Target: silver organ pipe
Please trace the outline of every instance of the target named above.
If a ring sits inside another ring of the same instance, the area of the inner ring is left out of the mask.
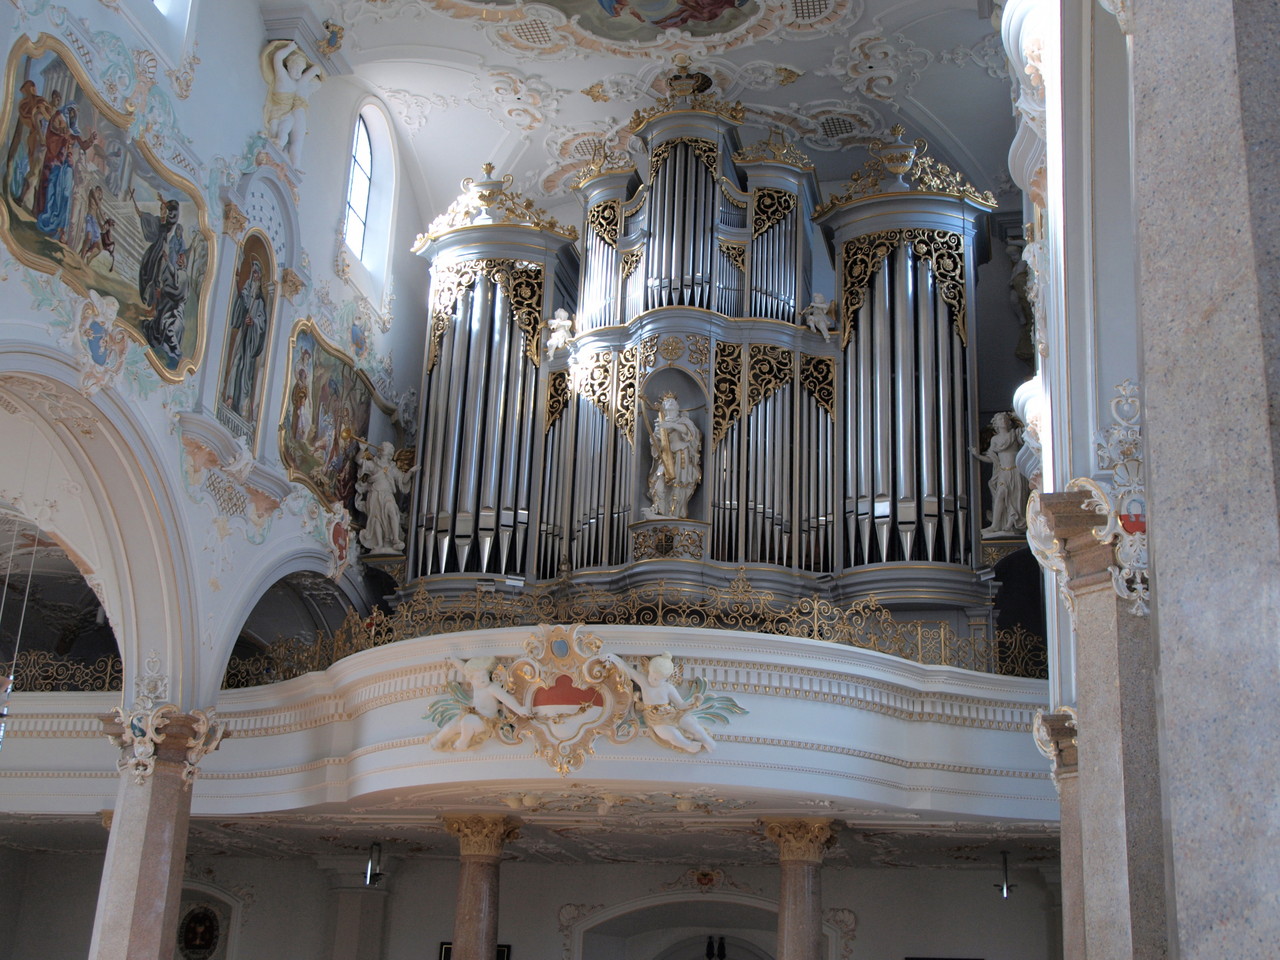
[[[568,233],[552,222],[528,220],[530,206],[511,205],[518,215],[434,230],[424,250],[432,259],[431,311],[414,550],[416,577],[454,582],[465,575],[639,585],[666,577],[709,584],[745,566],[782,570],[796,584],[828,583],[833,597],[854,597],[893,564],[904,594],[975,563],[973,360],[965,305],[972,301],[971,257],[979,207],[968,193],[892,187],[866,197],[849,195],[819,207],[814,171],[794,148],[771,142],[738,152],[734,112],[673,104],[635,122],[651,156],[646,184],[627,163],[592,162],[576,187],[584,209],[579,268]],[[692,479],[673,476],[658,433],[675,413],[696,427],[701,472]],[[813,262],[834,254],[836,326],[829,341],[804,321],[816,287]],[[562,350],[543,343],[543,325],[557,306],[577,312],[573,340]],[[982,603],[983,589],[970,571],[961,605]],[[661,498],[662,482],[686,486],[682,501]],[[711,564],[697,573],[672,565],[690,561]]]

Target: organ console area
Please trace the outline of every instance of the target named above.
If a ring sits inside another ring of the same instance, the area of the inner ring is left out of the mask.
[[[417,251],[431,261],[429,328],[408,580],[442,596],[484,585],[502,594],[589,586],[613,592],[676,583],[686,595],[727,590],[744,576],[776,597],[815,596],[836,604],[874,597],[904,607],[971,612],[989,603],[978,550],[981,500],[977,489],[973,295],[975,234],[993,203],[895,128],[892,142],[875,141],[843,193],[824,199],[807,156],[777,136],[742,147],[743,107],[716,98],[707,77],[684,67],[668,81],[669,96],[634,116],[630,129],[644,148],[642,159],[598,153],[575,186],[585,212],[580,230],[555,222],[488,169],[421,238]]]

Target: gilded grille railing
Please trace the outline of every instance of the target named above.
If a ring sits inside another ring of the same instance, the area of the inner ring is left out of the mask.
[[[874,650],[919,663],[952,666],[986,673],[1041,678],[1047,677],[1047,655],[1044,640],[1022,629],[961,635],[944,621],[899,621],[873,598],[842,606],[815,596],[779,601],[772,592],[755,590],[741,571],[729,587],[700,590],[662,582],[621,592],[553,583],[510,597],[482,588],[456,597],[439,597],[420,589],[388,613],[379,610],[362,619],[353,610],[332,638],[282,638],[265,654],[230,661],[223,688],[239,688],[277,682],[317,670],[360,651],[415,637],[493,628],[528,626],[544,623],[631,624],[726,629],[811,639]]]
[[[105,656],[95,661],[88,661],[65,658],[47,651],[33,650],[19,653],[14,674],[14,692],[120,692],[122,685],[122,665],[119,656]],[[12,662],[0,664],[4,679],[8,677]]]

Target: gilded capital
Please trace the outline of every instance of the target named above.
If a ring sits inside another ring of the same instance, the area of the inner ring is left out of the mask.
[[[460,856],[500,857],[504,843],[519,838],[520,821],[501,815],[470,815],[444,818],[445,828],[460,839]]]
[[[795,819],[762,821],[766,837],[778,844],[780,861],[799,861],[821,863],[825,849],[834,844],[835,836],[830,820]]]

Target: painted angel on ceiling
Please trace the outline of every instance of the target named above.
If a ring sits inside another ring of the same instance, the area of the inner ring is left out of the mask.
[[[727,11],[745,5],[748,0],[599,0],[600,5],[611,18],[627,14],[642,22],[651,24],[660,29],[680,28],[691,22],[712,22]]]

